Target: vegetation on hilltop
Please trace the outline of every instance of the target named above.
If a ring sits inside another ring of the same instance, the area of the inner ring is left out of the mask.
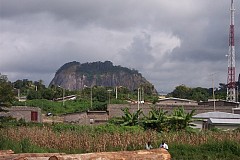
[[[58,69],[56,73],[59,73],[64,70],[67,69],[72,66],[76,66],[80,65],[80,62],[72,61],[74,62],[69,62],[65,64],[61,67]]]
[[[137,74],[142,75],[136,70],[132,70],[128,68],[120,66],[114,66],[112,62],[108,61],[102,62],[98,61],[100,62],[85,63],[81,64],[77,69],[78,72],[83,73],[87,73],[92,75],[97,74],[109,73],[113,73],[122,72],[122,71],[130,74]]]

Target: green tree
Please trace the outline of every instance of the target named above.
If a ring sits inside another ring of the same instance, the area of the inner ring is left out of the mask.
[[[97,101],[102,102],[106,102],[108,99],[108,93],[105,87],[100,87],[102,86],[98,87],[96,87],[96,86],[92,88],[92,91],[93,97],[96,97]]]
[[[219,83],[219,89],[218,87],[215,91],[215,98],[217,99],[221,99],[225,100],[227,96],[227,85],[223,83]],[[240,82],[237,82],[237,86],[239,83]]]
[[[11,106],[11,105],[15,100],[13,88],[11,83],[8,81],[7,76],[3,75],[0,74],[0,105],[3,106],[1,105],[6,106]]]
[[[191,96],[190,95],[192,89],[188,87],[187,87],[184,85],[179,85],[181,86],[177,86],[170,95],[174,97],[179,98],[187,99]]]
[[[54,90],[49,87],[49,88],[44,89],[42,92],[42,98],[44,99],[53,100],[54,98]]]
[[[190,96],[191,94],[190,99],[200,102],[198,101],[207,101],[209,97],[208,89],[199,87],[191,89],[191,91]]]
[[[27,96],[28,101],[29,100],[38,99],[42,99],[42,95],[40,91],[32,90],[30,90]]]

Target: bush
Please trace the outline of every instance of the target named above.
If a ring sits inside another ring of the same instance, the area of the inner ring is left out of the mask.
[[[14,141],[8,138],[1,136],[0,137],[0,150],[10,150],[10,149],[14,151],[14,153],[45,153],[50,151],[52,150],[48,150],[31,144],[29,139],[23,139],[19,142]]]
[[[218,159],[225,160],[240,160],[240,145],[236,142],[228,140],[224,141],[219,141],[221,142],[214,141],[210,141],[204,144],[203,144],[196,146],[184,144],[172,144],[170,149],[169,151],[171,155],[173,160],[184,160],[188,159],[195,160],[203,159],[216,160],[220,160]]]

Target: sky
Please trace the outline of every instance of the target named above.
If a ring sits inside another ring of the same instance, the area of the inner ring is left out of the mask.
[[[153,84],[158,91],[168,93],[174,90],[175,87],[183,84],[191,88],[198,87],[211,88],[212,86],[217,87],[219,83],[227,83],[227,66],[228,40],[230,17],[230,0],[141,0],[50,0],[0,0],[0,73],[8,76],[8,79],[13,82],[19,79],[27,79],[35,81],[43,80],[45,85],[49,84],[58,69],[67,62],[76,61],[81,63],[101,61],[112,61],[114,65],[119,65],[138,70],[147,80]],[[238,78],[240,63],[240,1],[235,1],[235,26],[236,72],[236,79]]]

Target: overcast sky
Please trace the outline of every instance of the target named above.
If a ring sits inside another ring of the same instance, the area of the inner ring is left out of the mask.
[[[229,17],[230,0],[126,0],[0,0],[0,73],[8,76],[9,80],[14,81],[18,79],[43,80],[47,86],[55,74],[56,70],[64,64],[71,61],[77,61],[81,63],[110,60],[113,64],[136,69],[149,81],[154,84],[155,88],[159,91],[170,92],[177,86],[183,84],[189,87],[204,87],[208,88],[212,87],[212,78],[211,74],[214,74],[214,83],[217,87],[219,82],[226,83],[227,79],[227,59],[228,49]],[[240,1],[235,1],[235,34],[236,56],[236,79],[238,78],[240,63]]]

